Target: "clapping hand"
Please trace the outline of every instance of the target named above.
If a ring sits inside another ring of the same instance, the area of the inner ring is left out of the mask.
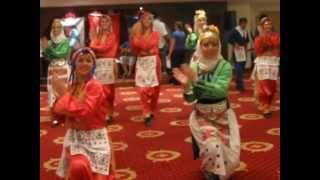
[[[193,30],[192,29],[190,24],[185,24],[185,28],[189,34],[191,34]]]
[[[193,81],[197,81],[197,75],[191,68],[191,67],[186,64],[182,64],[181,67],[182,72],[187,76],[189,80],[195,82]]]
[[[186,86],[189,80],[187,76],[178,68],[173,68],[172,73],[173,71],[173,75],[177,81],[178,81],[184,86]]]

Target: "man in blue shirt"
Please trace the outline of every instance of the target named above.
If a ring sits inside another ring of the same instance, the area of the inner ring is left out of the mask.
[[[185,63],[185,43],[186,35],[184,31],[182,30],[183,28],[183,24],[181,21],[177,21],[176,23],[175,21],[175,31],[172,33],[170,42],[170,46],[168,56],[169,59],[171,59],[171,68],[180,68],[181,64]],[[175,84],[180,84],[173,78],[171,78],[171,82]]]

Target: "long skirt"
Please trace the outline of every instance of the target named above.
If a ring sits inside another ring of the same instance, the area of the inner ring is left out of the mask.
[[[56,98],[54,94],[53,89],[51,82],[52,76],[54,73],[58,74],[58,78],[64,80],[66,87],[68,83],[68,79],[70,75],[71,69],[69,65],[66,60],[60,59],[62,60],[53,60],[49,65],[48,70],[48,74],[47,78],[48,78],[47,84],[48,100],[48,104],[50,108],[52,107],[54,102],[55,102]]]
[[[201,170],[209,172],[219,175],[220,179],[226,179],[231,176],[240,163],[240,140],[239,129],[235,114],[233,110],[227,107],[226,101],[214,104],[195,104],[194,109],[190,116],[189,123],[190,128],[194,139],[199,148],[199,156],[202,161]]]

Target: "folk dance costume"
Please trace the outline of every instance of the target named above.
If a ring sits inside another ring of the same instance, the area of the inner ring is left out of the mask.
[[[255,88],[256,88],[257,96],[259,100],[259,104],[258,108],[265,116],[267,118],[271,117],[271,112],[270,107],[274,98],[276,91],[277,87],[277,83],[279,68],[280,59],[279,56],[280,41],[280,37],[277,33],[274,32],[265,34],[258,36],[255,40],[255,47],[257,56],[255,60],[255,68],[253,73],[253,77],[258,81]]]
[[[55,28],[60,28],[60,33],[59,35],[55,35],[52,30],[50,35],[51,39],[51,40],[48,41],[48,45],[44,51],[44,55],[50,62],[48,69],[47,83],[48,101],[49,108],[51,109],[53,105],[53,102],[55,102],[56,98],[54,94],[52,85],[51,84],[52,75],[57,72],[59,78],[64,80],[66,87],[70,73],[70,67],[68,63],[68,58],[70,53],[70,49],[69,42],[65,35],[63,30],[62,27],[61,21],[57,19],[55,19],[52,24],[52,29]],[[57,123],[54,119],[53,122],[55,124]]]
[[[193,59],[192,58],[197,46],[199,36],[202,32],[203,26],[206,25],[207,21],[206,12],[203,10],[197,10],[195,11],[194,22],[194,30],[187,35],[185,42],[185,46],[187,50],[187,57],[191,59]]]
[[[65,177],[70,180],[114,180],[115,178],[111,168],[111,149],[107,130],[105,127],[106,105],[104,90],[103,85],[92,77],[94,71],[95,63],[92,70],[84,84],[80,90],[77,87],[75,75],[75,63],[73,62],[72,77],[72,83],[69,88],[69,90],[56,101],[54,105],[53,112],[55,116],[60,121],[65,121],[66,126],[68,129],[65,136],[61,158],[56,172],[58,176],[63,178]],[[85,54],[90,54],[95,59],[94,53],[88,48],[78,49],[72,61],[77,61],[78,57]]]
[[[151,31],[150,35],[144,36],[140,33],[136,33],[132,38],[130,42],[131,44],[131,49],[133,53],[137,56],[136,66],[135,83],[138,88],[138,90],[140,97],[143,109],[143,115],[145,118],[145,125],[150,126],[152,122],[153,118],[153,113],[156,108],[159,96],[160,86],[161,65],[161,61],[159,55],[159,50],[158,46],[160,38],[159,33],[155,31]],[[146,18],[143,16],[147,16],[151,14],[145,11],[141,18]],[[133,30],[141,25],[139,21],[138,24],[134,25]],[[143,52],[148,52],[147,55],[144,55]]]
[[[228,97],[228,90],[230,82],[232,78],[232,67],[221,55],[220,43],[218,57],[214,59],[206,59],[202,56],[199,43],[198,44],[197,53],[200,54],[198,58],[191,61],[190,65],[193,72],[197,74],[197,81],[190,82],[184,93],[184,97],[187,102],[193,103],[193,110],[189,119],[189,124],[192,134],[193,148],[195,158],[200,158],[202,162],[201,168],[204,172],[205,178],[209,180],[221,179],[219,180],[227,179],[239,165],[240,161],[240,140],[239,129],[235,113],[229,106]],[[200,35],[200,42],[204,39],[213,37],[213,32],[217,34],[214,37],[218,39],[218,31],[216,28],[216,31],[206,32]]]
[[[90,48],[92,48],[96,54],[97,58],[96,63],[97,65],[95,73],[95,78],[103,84],[103,88],[106,96],[107,102],[107,108],[109,112],[107,114],[108,118],[107,121],[111,122],[113,119],[112,115],[113,115],[114,104],[115,94],[115,87],[114,85],[116,77],[116,58],[118,47],[118,41],[116,40],[116,36],[114,32],[110,31],[111,32],[102,32],[101,21],[104,18],[111,22],[111,18],[108,16],[103,16],[100,20],[100,27],[99,32],[92,40],[91,38]],[[96,30],[91,30],[94,31]]]

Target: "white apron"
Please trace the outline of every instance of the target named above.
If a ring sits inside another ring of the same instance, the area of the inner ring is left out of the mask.
[[[159,81],[158,80],[156,70],[157,72],[157,61],[156,56],[147,56],[143,57],[139,57],[137,58],[136,67],[136,73],[135,80],[136,86],[141,87],[154,87],[159,85]]]
[[[102,129],[86,130],[82,130],[68,129],[66,134],[64,138],[64,141],[62,153],[56,173],[60,177],[66,177],[68,172],[68,161],[66,152],[68,147],[70,149],[70,155],[75,155],[80,154],[85,156],[88,160],[90,164],[91,170],[96,173],[107,175],[109,174],[109,169],[111,161],[111,148],[110,146],[106,128],[100,128]]]
[[[279,64],[280,58],[275,56],[260,56],[255,59],[257,78],[260,80],[277,80],[278,78],[279,68]]]
[[[103,84],[114,84],[115,82],[115,76],[114,67],[115,59],[111,58],[98,58],[100,59],[96,59],[96,63],[95,78],[100,82]]]
[[[239,47],[234,47],[234,51],[235,57],[236,62],[245,62],[247,60],[245,47],[243,46],[237,46]]]

